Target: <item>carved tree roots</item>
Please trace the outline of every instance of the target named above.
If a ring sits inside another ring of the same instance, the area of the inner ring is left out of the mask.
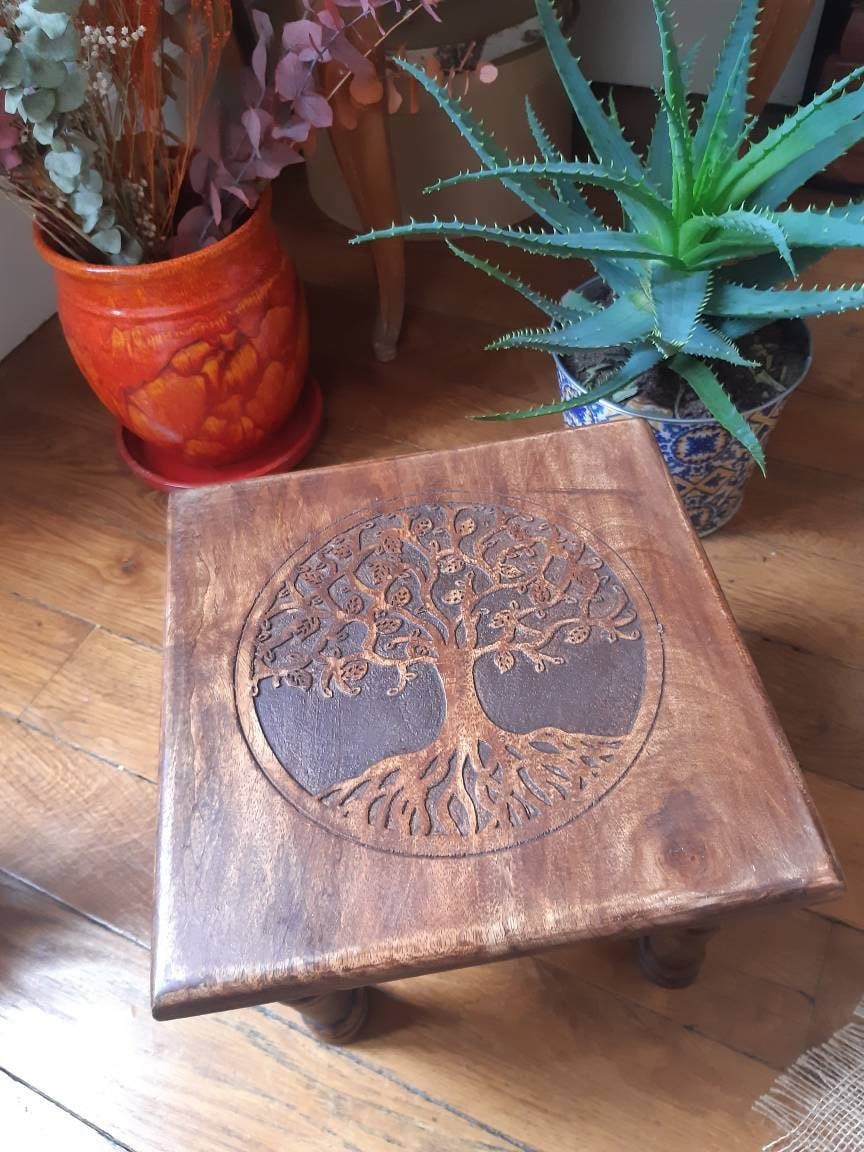
[[[595,737],[572,736],[553,729],[536,731],[526,736],[509,735],[487,722],[476,728],[483,734],[468,740],[445,729],[433,744],[416,755],[390,758],[359,776],[330,787],[319,794],[319,801],[342,814],[348,829],[371,829],[414,837],[442,835],[496,839],[498,832],[527,824],[547,808],[579,799],[579,794],[614,758],[619,741]]]

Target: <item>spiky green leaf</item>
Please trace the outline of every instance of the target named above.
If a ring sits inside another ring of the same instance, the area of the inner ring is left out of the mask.
[[[542,34],[563,86],[576,115],[597,158],[638,181],[647,178],[636,153],[621,131],[606,114],[594,95],[576,59],[571,52],[560,25],[551,0],[534,0]],[[646,214],[637,200],[628,205],[628,213],[637,229],[646,223]]]
[[[834,134],[864,113],[864,88],[848,91],[849,87],[864,78],[864,67],[856,69],[789,116],[731,165],[717,192],[717,196],[728,204],[738,205],[745,202],[764,185],[801,157],[808,153],[828,136]]]
[[[773,208],[782,204],[813,177],[820,173],[829,165],[844,155],[864,138],[864,119],[857,117],[834,132],[829,132],[803,155],[785,166],[761,186],[749,202],[754,207],[766,206]]]
[[[654,334],[656,339],[673,349],[683,347],[689,340],[702,314],[710,294],[711,278],[709,271],[686,272],[659,264],[651,265],[650,291],[654,316]]]
[[[667,199],[672,195],[672,158],[668,116],[662,100],[658,97],[658,108],[645,161],[645,165],[649,178],[660,194]],[[701,41],[689,48],[682,58],[681,69],[685,88],[689,88],[690,79],[701,48]]]
[[[660,41],[664,91],[662,103],[669,130],[673,174],[672,197],[673,214],[678,218],[686,217],[692,207],[693,169],[692,140],[689,129],[689,110],[678,51],[674,36],[674,31],[667,0],[652,0]]]
[[[393,226],[350,238],[349,244],[356,244],[397,237],[427,236],[432,237],[474,238],[499,243],[534,254],[555,256],[561,258],[583,257],[590,259],[597,255],[615,255],[626,258],[645,260],[669,259],[634,234],[601,229],[595,232],[537,232],[526,229],[510,229],[492,225],[468,224],[457,221],[432,220]]]
[[[695,327],[682,351],[690,355],[723,361],[737,366],[754,367],[754,362],[745,359],[729,337],[701,320]]]
[[[766,289],[774,287],[790,279],[790,273],[786,261],[776,253],[764,255],[737,261],[725,268],[717,269],[716,274],[725,280],[749,287]],[[793,259],[798,275],[824,257],[831,250],[822,248],[795,247],[793,251]]]
[[[683,377],[715,419],[751,453],[764,475],[765,469],[765,459],[763,450],[752,428],[733,403],[710,367],[699,359],[691,356],[679,355],[672,359],[670,367]]]
[[[661,361],[663,355],[655,348],[647,345],[633,350],[625,363],[594,388],[586,391],[578,397],[567,399],[527,410],[514,411],[473,417],[479,420],[519,420],[539,416],[556,414],[588,406],[602,400],[613,398]]]
[[[682,230],[682,237],[687,236],[687,230],[704,229],[702,241],[685,254],[686,263],[701,267],[707,261],[724,259],[744,247],[750,252],[763,246],[775,248],[787,264],[789,272],[794,275],[796,270],[788,235],[784,228],[785,214],[778,214],[767,211],[731,210],[719,215],[707,215],[694,217]]]
[[[657,227],[668,229],[673,224],[670,211],[660,198],[650,191],[644,182],[636,182],[626,174],[617,172],[609,166],[595,164],[557,160],[538,163],[521,163],[461,173],[436,181],[425,191],[434,192],[460,184],[499,178],[505,185],[508,180],[519,178],[545,179],[564,178],[586,185],[599,187],[613,192],[622,202],[632,198],[640,202],[651,214]]]
[[[638,158],[631,146],[606,115],[594,95],[567,43],[561,28],[551,0],[535,0],[541,30],[556,69],[576,115],[596,155],[637,180],[644,174]]]
[[[573,294],[573,302],[570,306],[554,301],[537,291],[520,279],[504,271],[495,265],[480,258],[458,247],[448,240],[447,245],[452,252],[466,263],[504,284],[521,295],[552,319],[564,323],[571,323],[581,315],[591,314],[598,309],[582,294]]]
[[[741,0],[736,15],[716,64],[715,71],[696,134],[694,146],[694,161],[696,166],[704,166],[709,147],[735,147],[742,137],[746,114],[748,69],[759,0]]]
[[[493,136],[472,115],[461,101],[451,95],[445,86],[439,84],[422,69],[410,61],[403,58],[396,58],[395,63],[421,85],[445,113],[480,160],[487,166],[505,166],[510,163],[510,156],[496,142]],[[560,202],[548,191],[535,181],[518,181],[504,183],[514,194],[518,196],[537,214],[554,226],[573,231],[583,226],[585,221]]]
[[[600,220],[570,179],[552,178],[551,183],[559,199],[568,206],[573,213],[584,218],[586,228],[593,229],[599,225]],[[525,97],[526,118],[543,162],[552,164],[566,159],[555,147],[545,128],[537,116],[529,97]]]
[[[549,328],[521,330],[496,339],[488,347],[493,350],[519,348],[564,353],[577,349],[628,346],[644,341],[652,334],[653,317],[643,302],[622,297],[598,312],[569,324]]]
[[[711,315],[729,317],[775,319],[814,316],[864,308],[864,285],[849,287],[807,290],[773,289],[764,290],[746,287],[732,283],[717,283],[714,288],[706,312]]]
[[[585,230],[594,230],[602,226],[602,221],[590,207],[582,194],[570,180],[553,178],[551,183],[556,195],[571,210],[574,219],[581,221]],[[638,282],[638,272],[633,266],[623,261],[605,260],[598,257],[593,261],[596,271],[616,294],[631,290]],[[556,150],[552,141],[533,109],[530,99],[526,96],[525,103],[526,115],[532,135],[543,159],[550,163],[565,159]]]
[[[859,206],[851,206],[848,210],[834,209],[827,211],[808,209],[803,211],[789,210],[777,212],[772,215],[792,244],[809,247],[834,248],[864,247],[864,221]]]

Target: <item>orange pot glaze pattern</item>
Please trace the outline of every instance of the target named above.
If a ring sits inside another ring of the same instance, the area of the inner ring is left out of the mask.
[[[288,418],[305,383],[309,350],[308,323],[302,290],[290,260],[281,248],[265,198],[243,227],[212,247],[178,259],[131,268],[83,265],[57,254],[36,234],[38,250],[55,271],[61,324],[71,351],[81,371],[102,402],[136,437],[174,451],[190,464],[217,466],[239,460],[253,451]]]

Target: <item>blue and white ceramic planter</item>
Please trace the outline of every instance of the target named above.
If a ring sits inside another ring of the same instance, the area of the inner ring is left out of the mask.
[[[743,446],[712,419],[669,419],[648,417],[609,401],[600,401],[594,404],[564,412],[564,420],[569,426],[580,427],[626,418],[646,419],[654,434],[691,522],[699,535],[706,536],[726,524],[740,508],[746,485],[755,468],[755,462]],[[807,351],[804,368],[781,395],[745,415],[764,448],[794,388],[803,380],[810,365],[810,337],[803,322],[796,321],[807,335]],[[555,356],[560,391],[563,399],[575,398],[585,390],[568,370],[561,357]]]

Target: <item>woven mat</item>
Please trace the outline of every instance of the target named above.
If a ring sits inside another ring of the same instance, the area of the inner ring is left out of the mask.
[[[864,1152],[864,1000],[856,1011],[854,1021],[834,1035],[826,1044],[809,1050],[785,1073],[779,1077],[771,1091],[754,1105],[755,1109],[773,1121],[785,1134],[764,1147],[765,1152]]]

